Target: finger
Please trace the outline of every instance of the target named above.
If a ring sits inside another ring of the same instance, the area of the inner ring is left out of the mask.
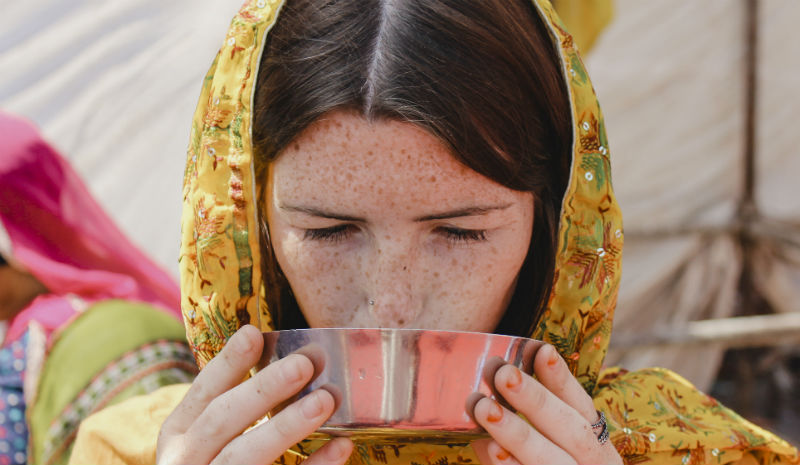
[[[483,464],[491,464],[491,459],[489,456],[488,447],[489,443],[494,442],[492,439],[479,439],[471,442],[471,446],[476,455],[478,459],[478,463]]]
[[[481,464],[514,465],[518,465],[519,463],[514,456],[504,449],[495,441],[491,439],[483,439],[479,440],[473,441],[472,446]]]
[[[591,398],[570,371],[566,363],[555,348],[551,345],[545,345],[537,352],[534,362],[534,371],[540,383],[560,399],[580,413],[587,422],[594,423],[597,419],[598,415]]]
[[[251,325],[246,325],[239,329],[229,340],[217,356],[213,358],[199,374],[183,399],[162,425],[162,436],[184,433],[190,426],[202,413],[210,401],[242,381],[247,373],[256,363],[260,357],[263,345],[263,337],[258,329]]]
[[[216,456],[225,445],[249,426],[261,418],[276,405],[297,393],[310,381],[314,371],[312,362],[305,356],[298,354],[292,354],[267,366],[250,379],[215,398],[184,435],[184,440],[192,444],[196,444],[189,458],[200,461]]]
[[[537,464],[572,464],[576,463],[572,456],[535,430],[526,422],[516,415],[501,406],[494,400],[487,398],[483,398],[475,406],[474,414],[476,419],[487,431],[498,444],[512,455],[520,462],[528,465]]]
[[[529,376],[524,375],[515,366],[505,365],[499,369],[495,376],[495,386],[503,397],[515,408],[524,415],[537,431],[561,449],[567,452],[579,463],[605,463],[610,457],[607,450],[600,443],[590,424],[579,412],[559,398],[536,380]],[[588,394],[582,394],[588,398]]]
[[[318,389],[297,402],[290,405],[280,413],[259,426],[236,438],[227,445],[211,463],[217,464],[272,463],[289,448],[305,438],[321,426],[334,411],[334,400],[332,395],[323,389]]]
[[[487,449],[489,457],[492,463],[500,465],[520,465],[516,458],[503,448],[496,442],[492,440],[488,445]]]
[[[340,465],[345,463],[349,459],[353,449],[353,444],[351,440],[347,438],[338,438],[330,441],[321,448],[309,456],[303,463],[303,465]]]

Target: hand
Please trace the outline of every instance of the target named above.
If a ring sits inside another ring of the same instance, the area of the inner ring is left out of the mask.
[[[329,392],[319,389],[287,407],[268,421],[242,434],[245,429],[264,416],[269,410],[298,392],[310,381],[314,371],[311,361],[305,356],[294,354],[267,366],[245,382],[240,384],[248,371],[259,359],[263,346],[263,338],[259,329],[248,325],[238,330],[218,355],[202,370],[181,402],[165,421],[160,432],[157,447],[157,464],[162,465],[193,464],[271,464],[288,449],[318,429],[334,412],[334,399]],[[310,456],[305,463],[312,465],[341,465],[349,458],[353,445],[349,439],[341,438],[331,441]]]
[[[507,465],[562,464],[623,464],[622,459],[610,441],[602,445],[598,440],[599,429],[593,431],[591,424],[598,420],[598,415],[590,397],[572,375],[564,361],[553,346],[547,345],[539,349],[534,359],[534,372],[538,380],[526,375],[512,365],[503,365],[494,376],[495,387],[505,400],[527,418],[529,423],[489,398],[483,398],[475,405],[474,415],[479,424],[485,428],[493,438],[474,442],[473,446],[483,464]]]

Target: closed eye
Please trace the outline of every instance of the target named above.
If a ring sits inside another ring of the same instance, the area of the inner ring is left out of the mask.
[[[356,227],[351,224],[341,224],[336,226],[325,228],[311,229],[307,229],[304,235],[304,239],[308,239],[335,243],[345,239],[355,231]]]
[[[456,245],[475,242],[481,242],[486,240],[486,230],[476,230],[447,227],[441,227],[437,229],[447,240]]]

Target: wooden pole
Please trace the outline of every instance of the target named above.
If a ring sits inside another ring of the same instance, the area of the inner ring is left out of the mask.
[[[622,335],[618,337],[612,337],[610,348],[615,350],[620,349],[624,350],[673,346],[701,346],[710,344],[721,345],[727,348],[767,347],[793,344],[800,345],[800,313],[787,313],[737,317],[689,322],[685,327],[658,332],[643,334]]]

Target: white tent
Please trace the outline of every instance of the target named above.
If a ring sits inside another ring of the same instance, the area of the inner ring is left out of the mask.
[[[617,0],[617,16],[587,59],[587,64],[607,117],[615,186],[625,217],[626,238],[621,293],[614,328],[618,341],[632,341],[641,331],[653,333],[654,323],[663,335],[684,331],[688,321],[725,317],[752,311],[753,301],[741,293],[743,270],[753,282],[753,293],[763,297],[774,312],[800,313],[800,190],[794,177],[800,170],[800,132],[792,130],[794,112],[800,108],[800,93],[795,86],[800,68],[796,22],[800,15],[800,2],[793,0],[713,0],[709,1]],[[658,365],[674,368],[705,389],[713,381],[723,348],[712,344],[699,348],[613,351],[611,359],[632,367]],[[746,204],[749,172],[753,204]],[[748,81],[749,70],[755,70],[755,80]]]

